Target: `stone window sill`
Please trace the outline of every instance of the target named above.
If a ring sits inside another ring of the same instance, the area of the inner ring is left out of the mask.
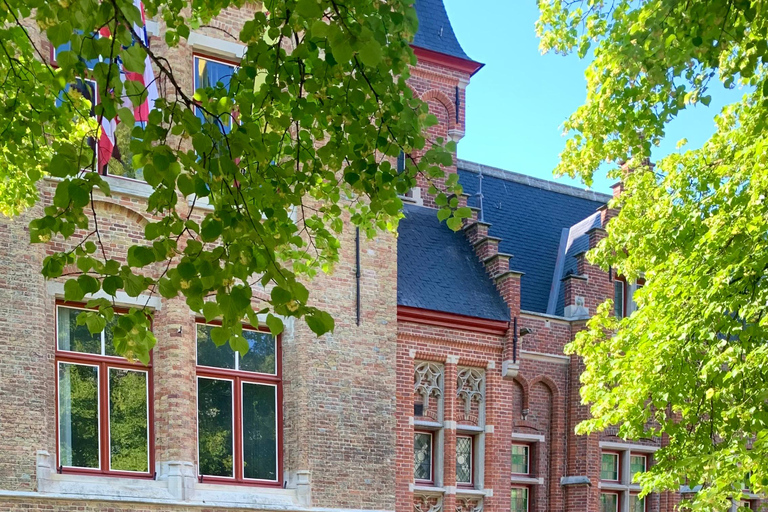
[[[540,485],[544,483],[543,478],[539,477],[539,478],[534,477],[518,476],[511,476],[511,484],[528,485]]]

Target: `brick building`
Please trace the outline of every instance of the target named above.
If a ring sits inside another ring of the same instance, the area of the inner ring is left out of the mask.
[[[342,253],[334,275],[321,275],[310,285],[315,303],[336,317],[336,331],[317,340],[303,322],[290,323],[279,340],[254,330],[247,335],[253,349],[242,358],[223,347],[213,351],[207,328],[180,299],[149,298],[158,343],[149,367],[128,364],[112,354],[108,331],[93,337],[72,321],[81,305],[62,303],[63,283],[44,281],[39,272],[46,254],[67,247],[61,242],[29,246],[27,225],[52,199],[54,181],[41,182],[41,203],[17,219],[0,221],[0,309],[0,433],[0,511],[55,510],[165,511],[251,509],[268,511],[525,512],[639,511],[672,512],[679,494],[666,493],[639,500],[631,476],[651,464],[660,439],[623,442],[611,432],[589,437],[574,435],[574,426],[589,413],[578,398],[580,361],[562,351],[603,299],[616,296],[618,313],[631,314],[633,284],[588,265],[583,254],[603,237],[609,197],[461,160],[446,171],[457,173],[476,216],[457,234],[438,222],[424,183],[409,193],[397,238],[387,234],[362,242],[357,254],[354,229],[346,229],[341,237]],[[480,65],[466,55],[456,39],[441,0],[417,0],[420,28],[413,44],[418,58],[410,83],[440,121],[429,135],[459,141],[464,134],[465,90]],[[252,12],[231,10],[164,55],[175,69],[192,68],[195,73],[179,74],[187,91],[233,67],[245,49],[217,29],[237,30]],[[96,200],[106,244],[119,255],[130,241],[142,238],[149,187],[125,169],[109,167],[107,178],[114,196]],[[152,44],[162,49],[161,27],[151,22]],[[126,307],[146,302],[121,293],[117,302]],[[354,277],[360,271],[359,293]]]

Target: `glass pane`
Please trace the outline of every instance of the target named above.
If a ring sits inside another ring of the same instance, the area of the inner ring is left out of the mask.
[[[246,478],[269,480],[277,480],[276,394],[277,390],[275,386],[248,383],[244,383],[242,391],[243,411],[243,442],[244,476]]]
[[[472,483],[472,438],[468,437],[457,437],[456,452],[457,452],[456,471],[457,482],[462,483]]]
[[[416,480],[432,480],[432,475],[431,467],[432,461],[432,435],[423,433],[415,433],[414,438],[414,476]]]
[[[601,467],[601,472],[600,479],[605,480],[618,481],[618,454],[602,454]]]
[[[148,432],[147,372],[110,368],[109,371],[110,435],[111,470],[149,472]]]
[[[232,381],[198,378],[198,435],[199,471],[201,475],[233,477],[233,436]]]
[[[511,512],[528,512],[528,488],[511,488]]]
[[[132,133],[135,126],[144,124],[138,120],[133,126],[127,123],[118,123],[115,130],[115,145],[107,163],[107,173],[111,175],[115,175],[139,180],[143,180],[143,168],[138,166],[134,166],[133,157],[134,155],[130,146],[132,138]]]
[[[614,296],[615,316],[618,318],[623,318],[624,314],[624,283],[618,280],[614,282],[615,291],[614,289]]]
[[[618,512],[618,494],[600,494],[600,512]]]
[[[511,449],[512,455],[512,474],[529,474],[529,469],[528,460],[529,448],[528,446],[518,445],[512,445]]]
[[[197,364],[205,366],[229,369],[235,369],[235,353],[231,348],[228,342],[218,348],[211,338],[210,333],[213,327],[208,325],[197,324]]]
[[[276,362],[275,337],[269,333],[250,330],[243,330],[243,337],[248,341],[249,347],[248,351],[244,356],[240,356],[239,370],[271,374],[276,374]]]
[[[98,367],[65,363],[59,363],[59,430],[60,464],[66,466],[89,468],[99,468],[99,435],[98,380]]]
[[[77,316],[84,310],[63,307],[59,307],[57,317],[57,331],[58,349],[63,350],[83,353],[96,354],[101,354],[101,334],[91,334],[85,324],[77,326]]]
[[[113,335],[113,330],[117,323],[117,315],[115,315],[111,321],[107,323],[104,332],[104,336],[105,340],[104,347],[105,355],[112,356],[119,356],[116,351],[114,346]]]
[[[634,474],[645,472],[646,468],[646,456],[636,456],[634,455],[630,457],[630,481],[633,481]]]
[[[636,495],[630,495],[630,512],[645,512],[645,498],[640,498]]]
[[[195,89],[201,88],[221,86],[228,90],[229,88],[231,79],[236,70],[235,65],[210,60],[205,58],[195,57]],[[221,116],[216,122],[223,133],[229,133],[232,126],[232,116]],[[204,112],[200,109],[196,109],[196,114],[203,122],[207,122]]]

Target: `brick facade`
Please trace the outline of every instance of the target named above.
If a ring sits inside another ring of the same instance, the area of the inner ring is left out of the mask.
[[[182,299],[154,299],[157,345],[153,352],[154,476],[153,480],[57,474],[56,417],[55,304],[63,295],[60,284],[45,282],[39,272],[45,255],[66,248],[61,242],[29,246],[27,224],[50,202],[56,182],[41,181],[41,203],[15,220],[0,219],[0,340],[0,501],[0,512],[56,510],[169,512],[192,509],[220,511],[238,508],[265,510],[367,510],[409,512],[509,512],[512,487],[529,489],[529,512],[593,512],[599,511],[601,450],[606,447],[646,445],[650,456],[661,440],[626,443],[610,432],[587,437],[574,434],[574,426],[589,415],[579,398],[579,377],[583,366],[578,357],[564,355],[563,348],[584,326],[585,320],[521,311],[521,275],[488,232],[488,226],[471,219],[463,231],[510,310],[509,322],[480,321],[455,315],[436,317],[429,311],[406,313],[397,302],[397,238],[388,233],[360,241],[360,320],[356,314],[356,231],[348,224],[341,235],[340,260],[333,275],[321,275],[309,285],[313,303],[336,318],[336,332],[317,339],[303,322],[289,322],[282,337],[282,475],[277,476],[284,488],[209,484],[197,479],[196,319]],[[408,82],[440,122],[427,133],[430,139],[458,140],[464,135],[466,90],[471,73],[433,59],[420,59]],[[129,244],[142,240],[148,186],[110,176],[114,197],[98,199],[100,226],[108,249],[122,255]],[[235,35],[253,11],[231,9],[197,33],[196,44],[185,42],[173,50],[163,49],[162,37],[153,36],[152,43],[174,70],[191,69],[194,53],[233,59],[234,44],[221,29]],[[583,306],[589,314],[614,291],[609,275],[582,258],[577,272],[563,280],[566,306]],[[435,481],[429,486],[414,481],[414,433],[417,429],[433,432]],[[414,390],[416,366],[425,362],[440,370],[441,387],[429,404]],[[473,485],[457,483],[457,434],[473,437]],[[528,445],[530,456],[529,475],[512,475],[512,444]],[[647,512],[672,512],[680,497],[674,493],[649,496]],[[419,179],[423,205],[434,208],[426,180]],[[192,94],[192,73],[176,73],[184,90]],[[467,382],[478,384],[479,395],[461,394]],[[605,233],[599,229],[589,232],[592,248]]]

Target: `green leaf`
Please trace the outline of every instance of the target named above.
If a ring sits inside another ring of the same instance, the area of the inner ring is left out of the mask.
[[[321,311],[315,311],[306,317],[307,326],[318,336],[320,336],[328,332],[332,332],[334,329],[334,320],[328,313]]]
[[[104,278],[102,284],[102,288],[107,295],[116,296],[117,291],[123,287],[123,283],[122,279],[118,276],[109,276]]]
[[[80,285],[76,279],[70,279],[65,282],[64,287],[64,294],[65,300],[77,302],[82,301],[86,293],[81,289]]]
[[[128,251],[127,258],[128,266],[140,268],[155,262],[155,252],[150,248],[142,246],[131,246]]]
[[[211,338],[214,343],[219,347],[229,342],[230,336],[230,332],[229,330],[219,326],[211,328]]]
[[[283,322],[280,318],[275,316],[270,313],[267,316],[266,323],[271,333],[275,336],[279,335],[284,331],[284,326]]]
[[[220,308],[216,302],[206,302],[203,307],[203,313],[206,323],[210,322],[219,317],[221,314]]]
[[[374,40],[369,40],[361,47],[359,53],[360,59],[364,65],[371,67],[377,66],[381,60],[382,54],[381,46]]]
[[[279,286],[275,286],[271,291],[271,300],[274,305],[282,305],[288,303],[292,299],[292,295],[290,291],[283,288]]]

